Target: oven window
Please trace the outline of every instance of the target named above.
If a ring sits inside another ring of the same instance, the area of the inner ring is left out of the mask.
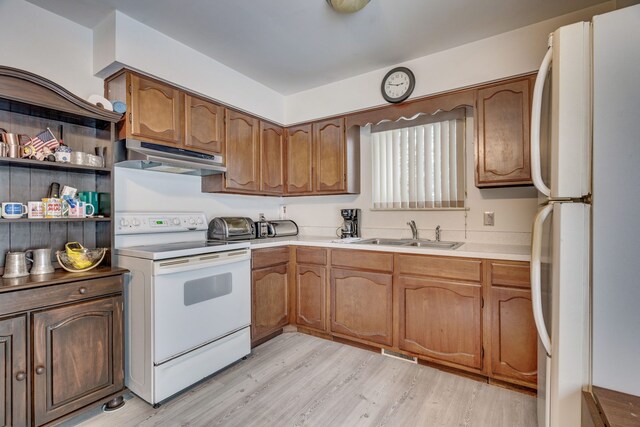
[[[232,293],[232,273],[228,272],[223,274],[187,281],[184,285],[184,305],[187,306],[213,299]]]

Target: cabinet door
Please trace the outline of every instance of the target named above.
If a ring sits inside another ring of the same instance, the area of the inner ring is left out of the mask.
[[[214,154],[224,154],[224,107],[202,99],[185,94],[185,146],[187,149]]]
[[[346,151],[344,127],[344,118],[340,118],[318,122],[313,124],[313,132],[315,148],[316,170],[316,192],[322,192],[338,193],[346,191]]]
[[[355,270],[331,269],[331,331],[386,345],[392,345],[392,275],[388,274],[366,272]]]
[[[480,284],[473,284],[400,276],[399,281],[399,309],[400,327],[399,348],[437,359],[475,368],[482,368],[482,341],[481,328],[482,290]]]
[[[264,122],[260,122],[260,192],[270,194],[282,194],[284,189],[284,128]]]
[[[326,331],[326,271],[324,267],[303,265],[298,265],[296,269],[296,321],[298,325],[306,326],[312,328],[322,331]]]
[[[3,404],[0,416],[0,426],[27,426],[27,392],[28,388],[27,367],[26,328],[26,320],[23,316],[18,318],[8,319],[0,321],[0,365],[4,374],[0,377],[0,392]]]
[[[537,334],[533,317],[531,297],[530,291],[525,289],[512,289],[496,287],[491,287],[491,374],[503,379],[519,381],[536,388],[537,380]]]
[[[35,425],[41,425],[123,389],[122,335],[123,331],[122,314],[122,297],[118,296],[68,305],[39,312],[32,315],[33,329],[33,411]]]
[[[248,191],[255,192],[259,191],[259,162],[260,158],[259,135],[259,121],[253,117],[227,109],[226,112],[226,162],[227,168],[225,185],[227,189]]]
[[[479,90],[477,102],[477,158],[476,183],[477,187],[531,184],[530,151],[530,86],[529,79],[517,80]]]
[[[314,187],[313,168],[313,147],[312,124],[298,126],[292,127],[287,130],[287,162],[286,193],[291,195],[312,193]]]
[[[280,329],[288,323],[289,310],[288,291],[288,264],[281,265],[252,271],[252,323],[251,327],[252,337],[252,343]]]
[[[170,86],[130,73],[131,106],[129,119],[131,127],[131,136],[138,139],[173,146],[178,146],[182,145],[183,125],[181,95],[180,91]]]

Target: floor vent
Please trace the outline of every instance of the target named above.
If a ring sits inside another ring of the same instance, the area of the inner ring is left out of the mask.
[[[394,358],[408,362],[412,363],[417,364],[417,359],[418,358],[409,356],[389,350],[385,349],[381,349],[381,354],[385,356]]]

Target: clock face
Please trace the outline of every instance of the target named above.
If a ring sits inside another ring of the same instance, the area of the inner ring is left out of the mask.
[[[400,102],[408,98],[414,89],[415,83],[415,78],[412,72],[408,69],[404,67],[399,67],[390,71],[383,80],[382,85],[382,96],[389,102],[395,103]]]

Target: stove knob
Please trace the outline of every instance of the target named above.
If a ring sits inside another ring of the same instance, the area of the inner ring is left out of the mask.
[[[193,225],[195,224],[195,222],[194,218],[190,218],[189,221],[190,224]]]
[[[180,219],[176,217],[175,219],[174,217],[172,221],[175,226],[179,226],[180,224]]]
[[[120,221],[120,225],[123,227],[125,227],[129,225],[129,222],[124,218],[123,217]]]
[[[134,218],[133,221],[133,226],[138,227],[136,226],[140,226],[140,221],[136,218]]]
[[[203,220],[202,218],[198,218],[197,223],[198,224],[200,225],[203,224]]]

